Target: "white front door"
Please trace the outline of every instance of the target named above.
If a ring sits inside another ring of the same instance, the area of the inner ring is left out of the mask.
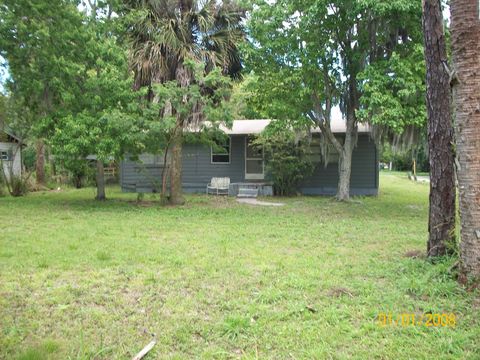
[[[260,149],[251,145],[253,138],[247,136],[245,139],[245,179],[251,179],[264,180],[264,158],[263,149]]]

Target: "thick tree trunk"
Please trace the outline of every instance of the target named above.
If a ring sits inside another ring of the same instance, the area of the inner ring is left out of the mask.
[[[101,201],[106,200],[105,188],[104,167],[103,161],[102,161],[98,159],[96,161],[96,178],[97,194],[95,199]]]
[[[350,197],[350,187],[351,171],[352,159],[353,141],[352,136],[347,133],[346,136],[342,151],[339,155],[339,179],[336,198],[340,201],[348,201]]]
[[[43,139],[38,139],[36,143],[36,184],[41,187],[45,186],[46,182],[45,175],[45,145]]]
[[[480,279],[480,17],[479,0],[451,0],[451,28],[454,69],[456,73],[456,77],[452,79],[453,95],[455,106],[456,147],[458,164],[457,169],[457,175],[459,187],[459,198],[461,225],[461,242],[460,247],[463,273],[469,277]]]
[[[184,115],[181,114],[181,111],[176,111],[176,125],[174,131],[172,142],[172,149],[171,153],[172,157],[171,161],[170,178],[170,204],[175,205],[181,205],[185,203],[182,190],[182,157],[183,135],[183,127],[186,125]],[[184,66],[183,62],[180,62],[176,70],[176,80],[179,86],[185,88],[189,86],[191,81],[191,77],[190,70]],[[188,100],[187,95],[184,95],[182,106],[188,106]]]
[[[451,245],[454,239],[455,221],[455,202],[456,194],[454,168],[453,133],[453,125],[451,117],[451,98],[449,80],[449,75],[445,66],[448,60],[446,48],[446,43],[443,26],[443,19],[440,0],[423,0],[423,24],[425,48],[427,97],[428,127],[428,145],[429,151],[430,173],[429,222],[428,224],[429,236],[427,247],[427,254],[431,257],[442,256],[454,250]]]
[[[346,127],[345,138],[342,149],[341,148],[339,159],[339,180],[336,198],[340,201],[348,201],[350,198],[350,185],[351,175],[352,157],[353,149],[356,144],[357,136],[357,121],[355,113],[356,109],[358,109],[358,93],[356,83],[356,77],[352,74],[349,79],[349,90],[346,111]]]
[[[172,141],[171,159],[170,178],[170,204],[175,205],[181,205],[185,203],[182,190],[182,152],[183,134],[181,126],[177,126],[175,129]]]
[[[340,155],[339,162],[339,179],[336,198],[340,201],[349,201],[350,188],[351,166],[351,160],[352,156],[345,151]]]
[[[350,185],[351,175],[352,157],[353,149],[356,145],[358,128],[356,115],[356,111],[359,107],[359,99],[360,95],[357,88],[356,72],[353,70],[348,79],[348,89],[346,105],[346,128],[344,144],[340,152],[339,163],[339,180],[337,192],[337,200],[342,201],[348,201],[350,198]]]

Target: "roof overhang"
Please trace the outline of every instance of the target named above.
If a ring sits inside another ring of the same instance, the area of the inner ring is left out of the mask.
[[[251,135],[260,134],[269,124],[276,120],[264,119],[257,119],[253,120],[234,120],[231,129],[223,124],[219,124],[219,129],[225,133],[229,135]],[[346,132],[346,122],[342,119],[332,120],[330,124],[332,132],[340,134]],[[370,129],[368,125],[362,124],[358,124],[358,133],[369,133]],[[310,130],[314,133],[319,133],[322,131],[318,128],[314,128]],[[205,125],[208,126],[208,121]]]
[[[3,132],[9,136],[7,137],[9,137],[16,142],[21,143],[23,144],[22,140],[17,136],[13,133],[13,132],[4,122],[0,121],[0,131]]]

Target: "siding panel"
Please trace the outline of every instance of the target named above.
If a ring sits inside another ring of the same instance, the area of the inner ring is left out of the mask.
[[[185,192],[203,192],[212,177],[230,177],[231,182],[245,182],[245,136],[233,135],[231,143],[230,164],[212,164],[210,147],[200,144],[184,144],[183,159],[182,181]],[[376,152],[376,148],[373,142],[367,134],[359,134],[357,147],[353,151],[352,166],[351,191],[353,195],[373,195],[377,193],[378,187],[378,168]],[[140,165],[126,158],[121,165],[121,180],[122,190],[128,192],[146,192],[159,191],[161,186],[161,178],[162,166]],[[300,191],[305,194],[335,194],[338,180],[338,164],[329,164],[326,168],[320,163],[316,168],[313,175],[300,186]]]

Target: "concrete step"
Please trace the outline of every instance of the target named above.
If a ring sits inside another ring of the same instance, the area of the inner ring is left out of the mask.
[[[239,191],[237,195],[238,198],[257,198],[258,194],[258,189],[254,188],[239,188]]]

